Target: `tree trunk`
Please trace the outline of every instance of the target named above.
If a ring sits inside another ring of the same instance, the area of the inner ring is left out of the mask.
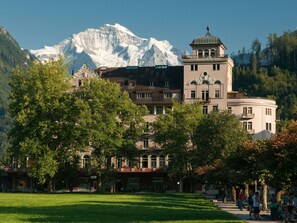
[[[183,191],[183,178],[180,178],[179,185],[179,192],[182,193]]]
[[[233,203],[234,202],[236,202],[237,196],[236,198],[237,194],[236,196],[236,190],[235,186],[232,186],[231,192],[232,196]]]
[[[52,193],[53,191],[53,179],[51,178],[48,179],[47,187],[47,191],[48,193]]]
[[[267,199],[267,186],[265,182],[263,185],[262,183],[262,202],[263,200],[262,210],[266,210],[264,211],[268,210]]]
[[[98,193],[102,192],[102,177],[101,172],[98,172],[97,175],[96,190],[97,194]]]

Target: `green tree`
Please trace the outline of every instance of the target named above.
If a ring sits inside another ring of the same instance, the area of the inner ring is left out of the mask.
[[[77,125],[80,130],[80,139],[86,147],[90,144],[93,150],[92,153],[92,162],[97,179],[97,187],[98,191],[102,189],[108,178],[113,175],[114,168],[110,164],[110,158],[119,154],[130,154],[136,150],[135,143],[142,132],[143,115],[146,113],[146,108],[135,105],[130,99],[127,92],[121,92],[121,90],[117,84],[103,79],[92,79],[83,81],[83,85],[75,92],[75,105],[76,109],[79,113],[77,117]]]
[[[223,182],[217,182],[212,181],[217,179],[225,182],[229,181],[228,176],[229,178],[228,171],[223,173],[221,167],[227,168],[225,163],[228,158],[241,144],[247,137],[247,133],[242,127],[242,125],[236,116],[227,111],[223,112],[212,112],[208,114],[203,116],[199,124],[195,130],[194,135],[194,143],[197,147],[195,156],[197,157],[197,163],[199,163],[200,167],[203,171],[202,172],[206,177],[208,182],[218,183],[219,184]],[[215,172],[221,176],[214,179],[213,175]],[[213,174],[207,174],[210,169]]]
[[[13,119],[13,124],[10,132],[11,142],[10,154],[20,160],[24,157],[30,157],[29,163],[22,163],[30,169],[29,175],[36,179],[42,184],[46,182],[50,191],[52,188],[52,180],[56,173],[61,160],[66,154],[70,157],[75,153],[76,149],[73,138],[76,136],[75,131],[75,124],[73,112],[71,108],[72,103],[71,98],[69,93],[71,89],[67,72],[63,59],[56,61],[52,60],[44,64],[37,62],[33,63],[28,69],[23,70],[19,68],[15,69],[10,82],[11,92],[10,114]]]
[[[271,172],[273,177],[269,180],[269,185],[273,186],[278,189],[289,189],[295,186],[297,182],[297,168],[296,161],[297,157],[296,153],[297,143],[297,121],[290,121],[286,126],[281,129],[279,133],[278,133],[268,142],[267,149],[265,156],[267,160],[267,165]]]
[[[194,151],[196,150],[196,146],[193,140],[194,138],[194,132],[200,121],[202,116],[202,107],[200,103],[188,104],[181,104],[177,102],[173,102],[173,110],[168,112],[167,114],[161,115],[159,116],[154,124],[154,128],[156,136],[156,141],[164,148],[164,152],[169,155],[169,168],[168,170],[170,175],[178,179],[180,184],[180,191],[183,191],[183,183],[185,179],[189,180],[191,182],[195,176],[196,164],[194,156]]]

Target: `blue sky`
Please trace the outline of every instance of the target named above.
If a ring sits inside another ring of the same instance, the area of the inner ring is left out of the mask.
[[[22,48],[31,49],[38,49],[46,45],[50,46],[58,43],[73,34],[83,31],[88,28],[97,28],[107,23],[112,24],[118,23],[126,27],[136,35],[145,38],[154,37],[159,40],[167,40],[176,47],[182,50],[190,50],[189,44],[194,38],[205,35],[207,26],[210,26],[212,35],[220,37],[227,48],[227,53],[237,52],[243,48],[249,49],[253,40],[258,38],[262,44],[262,48],[266,46],[266,40],[269,33],[275,33],[279,35],[286,31],[293,31],[297,29],[297,0],[213,0],[209,1],[205,0],[0,0],[0,26],[4,27],[18,42]]]

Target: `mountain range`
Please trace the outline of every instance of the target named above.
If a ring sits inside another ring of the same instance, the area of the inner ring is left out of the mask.
[[[166,65],[173,66],[182,64],[181,55],[182,57],[182,52],[170,44],[167,40],[159,41],[154,38],[141,38],[137,36],[125,27],[118,24],[112,25],[106,24],[96,29],[86,29],[85,31],[75,34],[53,46],[44,46],[43,48],[35,50],[30,50],[30,53],[34,55],[41,61],[46,61],[52,58],[56,58],[60,55],[64,56],[66,60],[70,65],[69,70],[77,71],[85,62],[93,69],[101,67],[143,66]]]

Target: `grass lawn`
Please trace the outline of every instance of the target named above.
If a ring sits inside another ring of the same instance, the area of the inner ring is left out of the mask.
[[[237,219],[230,214],[220,210],[211,203],[200,196],[196,194],[115,194],[37,194],[15,193],[0,193],[0,222],[7,223],[11,222],[15,223],[20,222],[76,222],[88,223],[107,222],[114,222],[118,223],[127,222],[160,222],[164,223],[171,222],[232,222],[243,223],[243,221]]]

